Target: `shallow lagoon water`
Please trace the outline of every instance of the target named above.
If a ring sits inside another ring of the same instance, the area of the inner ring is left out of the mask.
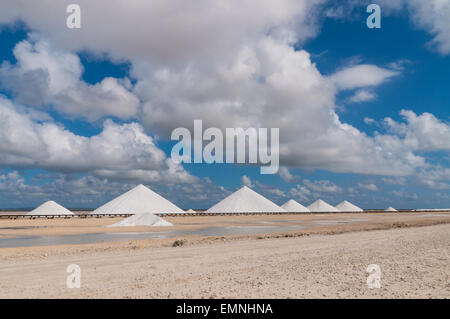
[[[297,230],[320,226],[324,226],[363,222],[369,220],[366,218],[358,218],[328,219],[317,216],[320,220],[315,220],[307,224],[303,224],[299,221],[294,219],[290,220],[266,220],[255,222],[261,224],[257,226],[244,225],[248,222],[238,222],[231,226],[222,226],[185,230],[172,230],[168,226],[165,231],[154,232],[150,231],[146,232],[125,232],[115,233],[111,232],[69,235],[49,236],[25,236],[0,239],[0,248],[5,248],[52,245],[83,244],[121,241],[145,239],[170,238],[174,238],[187,235],[214,236],[243,235],[265,234]],[[411,213],[410,215],[418,218],[443,216],[450,217],[450,214],[417,214]],[[35,226],[29,226],[19,227],[7,227],[16,229],[35,228]],[[288,222],[298,223],[295,225],[281,225]],[[397,216],[396,213],[391,216]]]
[[[153,232],[137,232],[97,233],[55,236],[29,236],[1,239],[0,242],[0,248],[9,248],[35,246],[58,245],[83,244],[120,241],[145,239],[172,238],[185,235],[217,236],[238,235],[244,235],[263,234],[280,232],[297,230],[307,228],[306,226],[296,225],[292,226],[237,226],[215,227],[210,227],[192,230],[180,230]]]
[[[315,224],[322,225],[336,225],[340,224],[357,223],[366,221],[368,220],[363,218],[359,219],[352,219],[349,218],[345,219],[326,219],[318,221],[314,221]]]

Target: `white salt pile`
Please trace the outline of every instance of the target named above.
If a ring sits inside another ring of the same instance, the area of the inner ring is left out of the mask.
[[[141,184],[107,203],[93,211],[92,214],[128,214],[151,213],[184,213],[184,211],[163,197]]]
[[[27,215],[37,216],[42,215],[75,215],[72,212],[55,202],[53,201],[47,201],[35,209],[26,214]]]
[[[322,200],[319,199],[307,207],[311,212],[339,212],[339,209],[336,208]]]
[[[389,207],[384,211],[394,212],[398,212],[396,209],[390,206],[391,207]]]
[[[281,206],[284,209],[288,212],[300,212],[309,213],[310,211],[310,210],[296,201],[291,199],[291,200],[288,201]]]
[[[110,227],[123,227],[144,226],[158,227],[169,226],[173,226],[173,224],[165,220],[154,214],[150,213],[140,213],[142,214],[137,214],[129,217],[117,223],[107,226]]]
[[[259,213],[264,212],[285,213],[286,211],[282,208],[266,198],[252,190],[246,186],[245,186],[240,189],[227,197],[218,203],[207,210],[206,213]]]
[[[345,200],[344,201],[337,205],[336,208],[341,211],[344,212],[363,212],[363,209]]]
[[[185,212],[187,213],[195,213],[197,212],[192,209],[190,209]]]

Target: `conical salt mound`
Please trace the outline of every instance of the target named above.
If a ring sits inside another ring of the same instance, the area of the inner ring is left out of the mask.
[[[169,201],[153,191],[141,184],[107,203],[93,211],[91,214],[129,214],[152,213],[184,213],[184,211]]]
[[[336,208],[341,211],[344,212],[363,212],[363,209],[345,200],[344,201],[337,205]]]
[[[391,207],[388,207],[385,211],[393,212],[397,212],[398,211],[394,208],[390,206]]]
[[[26,214],[27,215],[37,216],[40,215],[75,215],[72,212],[55,202],[53,201],[47,201],[35,209]]]
[[[288,212],[302,212],[306,213],[310,212],[310,210],[304,206],[292,199],[288,201],[281,206],[284,209]]]
[[[207,210],[206,213],[259,213],[264,212],[285,213],[286,211],[282,208],[266,198],[252,190],[246,186],[245,186],[240,189],[227,197],[218,203]]]
[[[324,201],[319,199],[307,207],[311,212],[339,212],[339,210]]]
[[[190,209],[185,212],[187,213],[195,213],[197,212],[192,209]]]
[[[169,222],[165,220],[154,214],[148,213],[144,213],[140,214],[137,214],[129,217],[119,222],[109,226],[107,227],[123,227],[144,226],[158,227],[165,226],[172,226],[174,225]]]

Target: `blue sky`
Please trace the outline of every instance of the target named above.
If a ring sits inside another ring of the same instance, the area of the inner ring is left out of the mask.
[[[277,15],[256,2],[252,8],[230,7],[229,16],[216,8],[213,1],[202,6],[202,17],[195,7],[188,9],[188,16],[198,18],[198,25],[186,18],[175,31],[169,24],[171,15],[178,17],[176,2],[168,1],[166,11],[168,19],[147,21],[134,9],[124,12],[111,6],[111,19],[123,14],[124,26],[103,27],[112,21],[95,19],[100,9],[86,1],[80,1],[83,23],[81,30],[70,30],[60,25],[67,14],[63,11],[58,19],[41,12],[11,7],[17,19],[0,18],[0,94],[4,95],[0,103],[0,149],[0,208],[31,208],[50,198],[70,208],[95,208],[138,183],[146,184],[183,208],[207,208],[241,186],[248,185],[280,205],[291,198],[307,205],[320,197],[334,205],[346,199],[364,208],[450,208],[450,81],[450,22],[443,20],[441,12],[450,12],[450,2],[436,12],[424,9],[422,1],[382,3],[382,29],[367,29],[365,6],[353,2],[309,1],[294,2],[280,1]],[[243,123],[280,128],[280,174],[262,175],[258,166],[231,164],[169,164],[172,146],[168,132],[177,127],[191,127],[194,119],[199,119],[218,127],[240,127]],[[140,4],[150,20],[155,10],[150,2]],[[235,19],[241,30],[220,22]],[[134,19],[143,26],[141,32],[133,32]],[[64,3],[46,11],[57,13]],[[228,105],[240,105],[241,110]]]

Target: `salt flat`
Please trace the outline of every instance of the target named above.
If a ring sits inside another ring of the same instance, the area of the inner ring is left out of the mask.
[[[234,298],[303,298],[307,297],[330,298],[450,298],[450,224],[430,226],[344,233],[335,235],[313,235],[301,237],[207,241],[180,247],[167,247],[137,246],[98,250],[85,249],[68,253],[63,249],[42,255],[22,255],[16,250],[16,258],[0,258],[0,298],[18,297],[59,298],[201,298],[217,297]],[[366,267],[371,264],[379,264],[382,272],[381,289],[368,289],[366,283]],[[74,263],[81,267],[81,289],[66,289],[66,266]]]
[[[37,219],[22,219],[12,220],[0,219],[0,257],[5,258],[9,257],[13,258],[17,254],[33,254],[57,252],[63,250],[67,253],[72,250],[85,249],[100,249],[116,247],[127,247],[132,243],[155,246],[170,245],[174,240],[179,238],[188,239],[190,244],[200,241],[220,239],[226,240],[265,237],[303,236],[313,234],[332,234],[351,231],[385,229],[396,227],[424,226],[450,222],[450,213],[443,212],[439,214],[431,213],[347,213],[325,214],[304,214],[290,215],[286,214],[234,216],[229,215],[221,216],[186,216],[164,217],[175,226],[168,227],[149,227],[145,226],[123,227],[107,227],[124,219],[120,217],[109,218]]]

